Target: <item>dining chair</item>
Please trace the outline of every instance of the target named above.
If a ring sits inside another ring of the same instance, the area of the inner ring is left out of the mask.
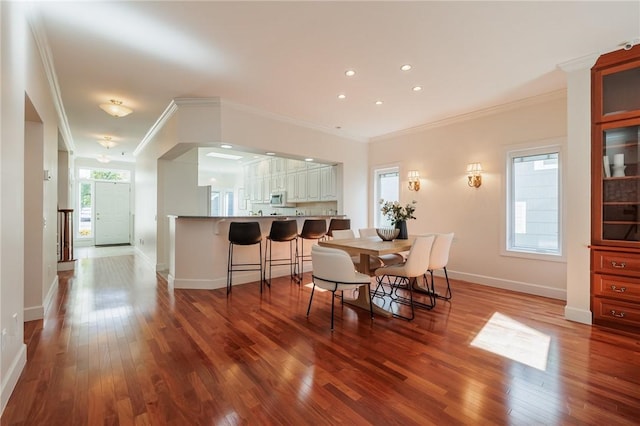
[[[452,296],[451,289],[446,267],[448,262],[450,250],[454,236],[454,233],[448,233],[444,234],[435,234],[435,240],[430,255],[428,272],[430,273],[431,281],[431,290],[437,298],[446,300],[450,300]],[[435,291],[434,284],[434,278],[433,271],[437,269],[443,269],[447,285],[446,295],[442,296]]]
[[[262,280],[263,276],[262,269],[262,237],[259,222],[231,222],[229,225],[229,231],[228,238],[229,242],[227,276],[227,296],[231,292],[232,286],[232,280],[233,272],[246,271],[260,271],[260,292],[262,292]],[[236,245],[243,246],[255,245],[256,243],[259,247],[259,253],[258,262],[238,262],[234,263],[234,248]]]
[[[348,229],[350,230],[333,230],[333,236],[334,240],[347,239],[351,239],[356,238],[354,230]],[[383,263],[378,256],[369,256],[369,267],[371,271],[383,266]],[[356,270],[361,270],[360,265],[360,255],[352,255],[351,258]]]
[[[311,251],[312,263],[313,267],[312,278],[313,286],[312,288],[307,311],[307,317],[309,316],[310,310],[316,287],[332,292],[331,303],[331,330],[334,329],[335,292],[339,291],[345,291],[359,288],[364,286],[369,296],[371,320],[373,317],[373,305],[371,302],[371,294],[370,290],[371,276],[355,271],[350,256],[343,250],[313,245]]]
[[[414,299],[413,295],[414,285],[416,285],[419,277],[426,281],[426,273],[428,269],[431,250],[434,242],[435,237],[432,235],[428,236],[417,236],[414,241],[406,260],[403,264],[399,264],[387,266],[380,268],[375,271],[377,286],[373,296],[384,297],[389,296],[391,300],[401,304],[410,306],[412,315],[408,316],[401,315],[399,310],[393,313],[394,316],[408,320],[415,319],[414,305],[420,307],[428,309],[432,309],[436,303],[436,299],[434,293],[428,293],[423,295],[429,299],[429,303],[421,302]],[[401,289],[409,292],[408,298],[397,293]],[[386,293],[383,286],[385,284],[390,287],[390,292]]]
[[[383,265],[390,265],[402,263],[405,261],[405,256],[399,253],[392,253],[378,256],[379,262]],[[361,238],[370,237],[378,237],[377,233],[376,228],[359,228],[359,235]]]

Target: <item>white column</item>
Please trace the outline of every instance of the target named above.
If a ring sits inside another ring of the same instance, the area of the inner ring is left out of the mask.
[[[566,73],[568,86],[567,99],[567,132],[568,138],[566,162],[567,171],[565,189],[565,231],[567,258],[567,303],[565,307],[565,319],[587,324],[592,324],[592,314],[590,308],[590,255],[589,248],[591,232],[591,204],[591,169],[590,165],[591,153],[591,69],[599,55],[591,55],[558,65]]]

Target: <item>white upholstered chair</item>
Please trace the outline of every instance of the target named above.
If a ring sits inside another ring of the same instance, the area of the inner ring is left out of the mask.
[[[332,292],[331,303],[331,331],[334,327],[334,304],[336,291],[345,291],[364,286],[370,298],[370,289],[371,277],[355,271],[350,257],[346,252],[342,250],[313,245],[311,252],[313,270],[312,274],[313,280],[313,284],[306,316],[309,316],[311,306],[316,286]],[[370,303],[370,311],[371,317],[373,320],[373,305]]]
[[[431,281],[431,289],[438,298],[450,300],[452,295],[446,267],[449,259],[449,255],[454,233],[447,233],[445,234],[435,234],[435,238],[430,256],[428,272],[430,273]],[[446,293],[443,297],[436,292],[435,293],[433,271],[437,269],[443,269],[447,285]]]
[[[403,264],[399,264],[387,266],[377,269],[375,273],[378,285],[373,295],[384,296],[388,296],[394,301],[398,303],[410,306],[411,312],[411,316],[405,316],[394,312],[394,316],[409,320],[415,318],[414,305],[425,308],[430,309],[434,307],[436,302],[435,296],[431,291],[422,296],[429,299],[429,303],[416,301],[413,296],[413,291],[419,277],[425,279],[429,265],[429,261],[432,247],[435,237],[431,235],[429,236],[420,236],[416,237],[406,260]],[[408,298],[397,293],[400,288],[409,293]],[[390,293],[385,293],[383,285],[387,284],[391,288]]]

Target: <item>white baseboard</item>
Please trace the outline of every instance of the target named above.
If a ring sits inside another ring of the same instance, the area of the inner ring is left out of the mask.
[[[589,310],[574,308],[569,306],[565,306],[565,318],[568,320],[584,324],[591,325],[592,323],[592,312]]]
[[[483,285],[529,294],[562,300],[566,300],[566,289],[555,288],[532,283],[528,283],[517,281],[508,280],[480,275],[447,270],[449,277],[455,279]],[[436,271],[435,275],[440,276],[445,276],[441,271]]]
[[[176,279],[173,275],[169,274],[168,277],[168,284],[175,289],[191,289],[210,290],[222,288],[226,287],[226,279]]]
[[[155,262],[150,259],[138,246],[134,246],[134,250],[135,250],[137,256],[141,259],[151,268],[156,271],[159,271],[156,268]]]
[[[0,396],[0,416],[1,416],[15,387],[20,376],[26,364],[27,345],[23,343],[20,346],[19,350],[8,369],[7,374],[2,377]]]
[[[24,320],[25,322],[43,319],[44,317],[44,313],[45,309],[43,305],[35,306],[25,307],[23,312]]]

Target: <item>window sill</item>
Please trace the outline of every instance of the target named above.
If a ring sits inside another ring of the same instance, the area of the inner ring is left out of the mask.
[[[509,250],[501,249],[501,255],[507,257],[511,257],[522,258],[531,260],[546,261],[551,262],[566,263],[566,256],[557,254],[529,252],[523,251]]]

